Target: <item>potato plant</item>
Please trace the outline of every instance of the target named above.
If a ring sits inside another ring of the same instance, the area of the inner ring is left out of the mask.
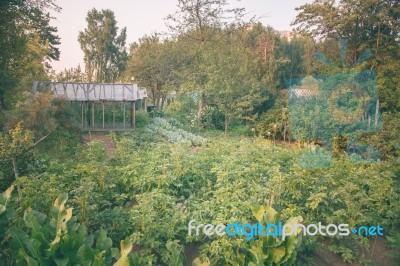
[[[14,184],[20,186],[19,199],[13,205],[1,203],[8,211],[15,207],[15,216],[7,220],[2,242],[2,257],[12,261],[11,251],[19,253],[19,249],[12,245],[9,228],[21,229],[31,239],[31,229],[25,225],[24,216],[41,221],[42,214],[35,218],[35,213],[46,213],[54,198],[67,192],[76,222],[86,229],[85,237],[94,236],[99,238],[99,232],[107,229],[107,238],[115,244],[126,238],[135,240],[128,257],[138,265],[185,265],[193,263],[187,257],[188,247],[196,245],[199,256],[194,260],[193,265],[288,265],[312,259],[314,250],[323,242],[347,261],[368,261],[368,237],[352,235],[344,237],[305,236],[272,245],[263,238],[258,238],[248,241],[243,237],[188,235],[188,222],[193,219],[202,223],[227,224],[236,222],[245,223],[257,221],[255,206],[268,206],[272,209],[263,212],[267,215],[275,210],[280,221],[289,222],[301,216],[304,224],[317,223],[348,223],[352,226],[371,225],[380,225],[389,231],[396,231],[399,225],[399,192],[396,188],[396,168],[386,163],[374,164],[357,164],[347,161],[334,161],[331,169],[306,169],[299,167],[297,160],[300,150],[281,148],[264,139],[237,137],[224,138],[212,135],[213,141],[194,149],[185,143],[174,143],[154,141],[159,132],[141,131],[114,135],[116,150],[112,157],[106,156],[102,142],[91,143],[89,147],[78,147],[74,156],[61,160],[57,158],[45,159],[28,175],[22,177]],[[46,251],[39,249],[40,256],[47,256]],[[96,245],[89,245],[87,250],[96,249]],[[45,221],[39,226],[46,227],[50,223]],[[0,221],[4,221],[5,216],[0,214]],[[36,260],[32,253],[26,254]]]

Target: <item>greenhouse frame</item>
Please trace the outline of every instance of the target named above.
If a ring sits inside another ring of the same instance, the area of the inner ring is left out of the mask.
[[[72,109],[77,117],[75,120],[79,120],[81,130],[86,131],[127,131],[135,129],[136,115],[136,110],[146,110],[146,106],[147,92],[145,88],[141,88],[134,84],[95,83],[58,82],[35,81],[33,85],[33,92],[40,92],[50,91],[58,97],[71,103]]]

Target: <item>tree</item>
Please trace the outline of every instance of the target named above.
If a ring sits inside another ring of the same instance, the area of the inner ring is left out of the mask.
[[[238,29],[232,24],[239,25],[244,24],[244,8],[228,8],[228,0],[178,0],[178,10],[174,13],[166,17],[167,25],[171,31],[183,41],[187,43],[183,46],[187,48],[188,55],[190,56],[191,66],[185,73],[185,80],[190,82],[185,83],[186,89],[201,94],[199,102],[197,116],[199,123],[201,120],[202,114],[206,106],[205,83],[207,79],[207,72],[200,72],[201,64],[207,64],[203,60],[203,53],[208,51],[207,45],[213,45],[213,42],[228,36],[232,31]]]
[[[45,60],[58,60],[59,56],[59,51],[57,47],[60,43],[59,38],[56,34],[58,29],[49,25],[50,19],[48,10],[52,10],[59,11],[59,7],[55,5],[53,0],[41,0],[37,1],[27,0],[13,1],[0,1],[0,102],[0,110],[9,109],[18,99],[20,91],[32,82],[32,77],[38,79],[42,78],[46,75],[46,71],[49,67]]]
[[[70,120],[65,120],[64,114],[68,111],[68,106],[64,100],[57,99],[49,92],[45,93],[36,93],[32,94],[24,93],[24,100],[17,103],[16,108],[7,113],[7,120],[5,133],[0,134],[0,161],[11,161],[15,179],[19,177],[18,159],[23,155],[45,140],[59,127],[65,127],[70,124]],[[70,115],[69,119],[73,119]]]
[[[124,75],[126,80],[130,81],[133,76],[136,82],[148,89],[153,100],[153,104],[162,108],[168,93],[179,88],[181,80],[181,74],[183,66],[187,64],[186,60],[187,56],[182,46],[182,42],[178,40],[160,40],[157,34],[149,36],[145,36],[139,40],[139,44],[135,43],[131,45],[130,54],[130,58],[127,65],[127,70]]]
[[[78,40],[84,53],[84,61],[87,79],[91,82],[114,82],[118,80],[125,68],[127,59],[127,53],[125,48],[126,36],[126,28],[122,28],[118,34],[117,22],[114,15],[114,12],[108,9],[99,11],[95,9],[93,9],[88,12],[86,20],[87,22],[87,27],[84,31],[79,33]]]
[[[204,81],[204,88],[202,92],[206,95],[206,100],[208,105],[216,107],[225,116],[224,126],[225,136],[232,120],[247,121],[254,121],[255,118],[253,113],[254,107],[260,104],[265,99],[261,92],[263,88],[262,83],[258,78],[257,71],[257,65],[253,64],[253,56],[250,50],[247,50],[238,31],[236,35],[228,35],[229,37],[220,40],[206,46],[208,50],[204,50],[203,58],[203,62],[199,67],[200,73],[206,73],[207,77]]]
[[[327,73],[348,71],[350,69],[357,71],[364,70],[372,70],[377,72],[377,82],[379,94],[375,105],[377,111],[381,106],[383,120],[383,124],[393,125],[392,118],[396,118],[400,109],[398,99],[399,93],[398,89],[400,85],[398,77],[400,73],[397,63],[400,57],[399,41],[400,31],[400,6],[396,0],[349,0],[334,1],[330,0],[316,0],[312,3],[301,6],[296,10],[300,11],[294,23],[298,26],[298,30],[306,32],[319,39],[319,48],[333,62],[326,68],[319,68],[320,72]],[[339,42],[339,48],[337,44],[339,40],[347,40]],[[379,120],[376,114],[375,121]],[[324,62],[330,62],[324,58]]]
[[[179,35],[185,33],[188,38],[202,42],[207,40],[207,37],[213,38],[213,34],[210,34],[210,30],[215,29],[220,29],[228,27],[231,23],[235,23],[239,24],[242,20],[244,16],[244,8],[227,8],[228,4],[227,0],[178,0],[178,10],[173,14],[168,15],[166,19],[167,21],[167,25],[175,34]]]
[[[336,1],[330,0],[316,0],[312,3],[303,5],[295,9],[300,11],[293,24],[298,25],[298,30],[308,32],[313,36],[325,40],[333,39],[336,40],[344,39],[348,41],[347,46],[348,55],[345,62],[351,65],[355,63],[367,48],[373,49],[373,57],[370,64],[372,69],[382,62],[382,58],[385,53],[392,53],[398,50],[400,29],[400,6],[396,0],[353,0],[349,1],[345,0]]]
[[[62,71],[58,73],[53,73],[53,77],[52,79],[58,82],[84,82],[86,81],[85,74],[83,73],[80,65],[79,65],[75,68],[64,69],[63,71]]]

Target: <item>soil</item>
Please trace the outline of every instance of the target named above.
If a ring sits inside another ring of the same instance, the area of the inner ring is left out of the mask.
[[[371,240],[370,243],[371,257],[367,258],[372,262],[371,266],[399,266],[400,264],[396,264],[396,262],[389,256],[390,252],[386,247],[384,242],[384,238],[380,237]],[[324,244],[320,250],[317,250],[315,255],[314,260],[316,266],[361,266],[363,265],[357,262],[349,263],[343,262],[343,260],[339,254],[335,254],[329,250],[328,245]],[[184,264],[188,266],[192,265],[193,260],[197,258],[199,254],[200,243],[191,243],[185,248],[184,252],[186,264]]]
[[[390,251],[385,247],[384,238],[378,237],[371,240],[370,243],[371,256],[367,259],[371,260],[373,266],[393,266],[400,265],[400,263],[394,261],[389,255]],[[363,265],[357,262],[349,263],[344,262],[339,254],[335,254],[329,250],[328,246],[324,244],[322,249],[316,251],[315,258],[315,265],[320,266],[360,266]],[[103,132],[92,132],[82,136],[82,141],[85,143],[89,143],[96,140],[101,141],[104,143],[108,158],[114,155],[116,148],[115,144],[111,138]],[[192,265],[193,260],[199,256],[200,243],[191,243],[184,249],[185,261],[185,265]],[[192,146],[191,151],[195,154],[199,148],[199,147]],[[292,146],[298,146],[297,142],[289,145]],[[135,205],[135,201],[130,204]]]
[[[191,266],[194,260],[200,255],[199,253],[200,243],[191,243],[185,247],[184,252],[184,256],[185,260],[184,265],[189,266]]]
[[[111,137],[106,134],[103,132],[91,132],[84,135],[82,135],[82,140],[85,144],[89,143],[93,141],[101,141],[104,143],[107,155],[109,158],[113,156],[115,152],[116,148],[116,146]]]
[[[399,265],[389,256],[390,252],[385,245],[385,241],[383,237],[378,237],[370,240],[370,250],[371,252],[370,257],[366,257],[371,261],[371,266],[394,266]],[[316,251],[316,255],[315,262],[316,265],[327,266],[362,266],[362,264],[357,262],[349,263],[344,262],[339,254],[335,254],[329,250],[328,246],[324,244],[322,249]]]

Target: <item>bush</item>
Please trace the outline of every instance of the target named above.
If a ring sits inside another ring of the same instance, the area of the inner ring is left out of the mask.
[[[199,146],[205,143],[208,140],[198,135],[193,134],[182,129],[178,128],[179,122],[174,119],[166,119],[157,117],[153,119],[153,124],[148,127],[148,131],[159,134],[166,138],[173,143],[183,143],[196,146]]]
[[[146,127],[149,123],[149,113],[148,113],[145,111],[137,111],[136,114],[135,123],[136,121],[136,127],[138,128],[142,128]]]
[[[108,238],[105,230],[99,230],[95,236],[88,234],[85,226],[76,222],[75,217],[72,216],[72,208],[66,208],[65,204],[68,198],[68,194],[62,194],[56,200],[51,209],[49,220],[45,214],[32,210],[25,210],[23,220],[26,227],[11,227],[8,231],[12,240],[12,257],[14,258],[16,265],[46,265],[50,264],[59,265],[73,265],[82,263],[88,265],[102,265],[115,263],[130,263],[127,255],[132,249],[132,242],[130,239],[121,241],[121,252],[111,246],[113,246],[112,240]]]
[[[170,117],[174,117],[175,118],[185,125],[189,127],[192,123],[192,121],[196,119],[197,113],[198,103],[189,95],[179,95],[178,97],[173,100],[168,106],[164,107],[165,114]]]
[[[213,129],[224,130],[225,124],[225,116],[221,111],[214,107],[208,106],[207,106],[203,112],[202,121],[202,126],[206,128],[207,129]]]
[[[239,124],[235,124],[230,127],[230,131],[235,134],[241,136],[245,136],[249,137],[254,136],[254,132],[250,126],[246,125]]]

